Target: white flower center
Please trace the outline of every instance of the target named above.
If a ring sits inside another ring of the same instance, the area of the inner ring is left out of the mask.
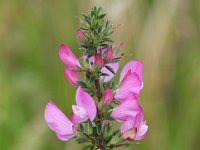
[[[72,105],[72,107],[74,114],[78,115],[79,117],[83,119],[84,118],[87,116],[86,110],[82,107],[74,105]]]

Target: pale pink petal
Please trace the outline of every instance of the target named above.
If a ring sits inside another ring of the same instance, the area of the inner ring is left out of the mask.
[[[103,99],[103,103],[106,104],[110,104],[112,101],[114,97],[114,95],[111,89],[110,88],[106,88],[104,94]]]
[[[102,73],[105,73],[109,75],[110,76],[106,76],[100,78],[105,82],[109,81],[110,80],[114,77],[114,74],[111,72],[105,67],[104,66],[101,70]],[[119,62],[114,62],[116,63],[110,63],[105,65],[110,67],[114,70],[115,74],[118,70],[119,66]]]
[[[79,63],[77,58],[76,57],[69,48],[70,47],[65,46],[67,45],[61,44],[59,48],[58,54],[60,58],[60,59],[66,66],[67,67],[72,70],[77,70]]]
[[[69,137],[73,137],[74,133],[73,135],[72,125],[73,125],[71,122],[59,108],[50,100],[49,100],[48,104],[46,106],[44,114],[45,119],[50,129],[54,131],[56,134],[60,135],[64,135]]]
[[[97,111],[96,107],[95,102],[91,96],[80,87],[77,89],[76,96],[76,102],[77,106],[83,107],[86,111],[88,116],[89,117],[91,122],[95,119]]]
[[[135,72],[138,76],[141,81],[143,81],[142,76],[142,66],[143,66],[141,61],[135,60],[133,61],[131,61],[126,64],[122,70],[120,76],[120,82],[121,82],[129,70],[131,70],[132,74],[133,73]]]
[[[74,105],[72,107],[73,112],[72,110],[72,112],[71,119],[74,124],[78,124],[86,121],[87,119],[88,121],[88,116],[86,110],[82,107]]]
[[[136,137],[135,135],[135,140],[140,140],[144,138],[147,132],[148,128],[148,127],[144,121],[143,124],[139,127],[137,128]]]
[[[134,95],[138,96],[140,92],[142,84],[142,83],[137,74],[135,73],[131,73],[131,71],[129,70],[124,78],[121,83],[120,86],[117,91],[115,95],[115,99],[119,100],[120,101],[127,99],[130,95]]]
[[[65,67],[64,72],[65,77],[68,82],[74,86],[78,87],[76,86],[78,86],[78,82],[80,79],[76,71],[71,70],[67,67]]]
[[[121,128],[121,132],[124,133],[125,133],[131,129],[132,129],[134,125],[134,121],[130,120],[122,122]]]
[[[133,98],[129,99],[126,99],[128,100],[124,101],[121,103],[115,108],[114,108],[112,113],[111,116],[113,118],[120,122],[122,122],[130,120],[130,117],[134,122],[134,119],[137,115],[139,113],[143,110],[142,109],[138,102],[139,101]]]
[[[136,115],[134,116],[129,116],[127,120],[128,121],[124,121],[122,122],[121,131],[122,132],[124,133],[133,128],[138,128],[143,122],[143,117],[144,119],[143,112],[143,111],[141,107],[138,107],[138,110]]]

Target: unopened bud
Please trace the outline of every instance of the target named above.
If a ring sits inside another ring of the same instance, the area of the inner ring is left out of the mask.
[[[104,94],[103,99],[103,103],[106,104],[110,104],[112,102],[114,95],[111,89],[110,88],[106,88]]]
[[[106,55],[106,60],[110,62],[112,59],[113,53],[113,49],[111,45],[108,49],[108,51]]]
[[[82,41],[84,37],[84,33],[83,33],[82,29],[77,29],[76,34],[77,38],[81,41]]]
[[[104,62],[103,59],[102,59],[100,54],[97,54],[95,58],[95,60],[96,64],[100,67],[103,67],[104,66]]]

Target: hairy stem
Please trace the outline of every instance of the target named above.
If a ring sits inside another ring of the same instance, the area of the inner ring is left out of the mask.
[[[100,84],[99,79],[97,79],[95,80],[95,84],[97,91],[97,95],[98,101],[99,103],[101,99],[101,95]],[[98,146],[99,150],[104,150],[104,148],[102,142],[102,134],[100,133],[98,137]],[[99,123],[101,127],[101,115],[99,110],[97,107],[98,113]]]
[[[101,93],[100,86],[99,79],[97,79],[95,80],[95,84],[97,91],[97,95],[99,103],[101,98]]]

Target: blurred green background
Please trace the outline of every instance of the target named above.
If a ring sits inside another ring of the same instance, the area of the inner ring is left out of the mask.
[[[79,44],[75,36],[75,32],[78,27],[79,22],[76,16],[80,16],[81,12],[88,12],[93,5],[98,5],[103,6],[108,14],[108,18],[112,20],[114,24],[122,24],[115,33],[114,39],[118,43],[123,41],[124,45],[123,52],[134,54],[132,58],[125,59],[121,64],[121,68],[126,61],[133,59],[141,59],[144,63],[144,87],[141,95],[140,100],[144,108],[145,116],[149,125],[149,129],[148,136],[136,146],[133,147],[139,150],[198,150],[200,146],[200,34],[200,0],[80,0],[50,0],[46,1],[42,0],[0,0],[0,150],[79,150],[80,146],[74,143],[74,141],[66,142],[59,141],[47,127],[44,121],[43,114],[44,108],[49,97],[68,115],[70,116],[71,106],[74,102],[74,98],[75,88],[66,82],[63,73],[63,65],[60,61],[57,54],[57,50],[60,43],[67,43],[77,56],[81,54],[78,49]]]

